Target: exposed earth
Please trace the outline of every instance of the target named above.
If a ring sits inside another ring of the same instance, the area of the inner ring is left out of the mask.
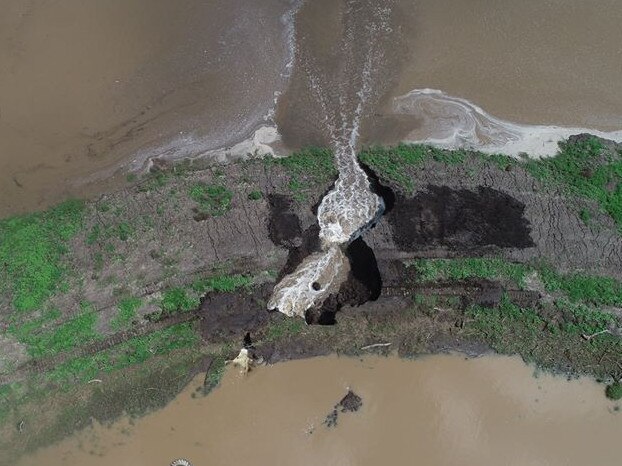
[[[620,197],[622,188],[622,145],[580,134],[562,145],[558,157],[543,161],[522,160],[463,151],[444,151],[421,145],[366,149],[359,155],[388,209],[376,226],[344,249],[350,266],[347,281],[320,306],[308,311],[306,321],[267,311],[266,304],[276,282],[319,247],[316,207],[337,176],[329,150],[310,149],[283,159],[254,159],[227,165],[201,166],[199,162],[155,167],[143,179],[129,180],[126,188],[87,203],[71,201],[41,213],[1,220],[0,227],[8,241],[0,247],[0,287],[0,372],[0,462],[60,438],[96,419],[109,421],[124,411],[137,415],[172,398],[197,372],[206,371],[204,392],[217,385],[226,360],[232,360],[244,345],[256,360],[269,363],[337,352],[348,355],[396,353],[406,358],[425,353],[460,351],[475,355],[491,351],[518,355],[544,368],[572,375],[589,374],[614,387],[622,375],[619,364],[622,305],[622,249]]]

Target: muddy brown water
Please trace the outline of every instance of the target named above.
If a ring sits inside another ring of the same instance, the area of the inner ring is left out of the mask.
[[[326,118],[341,119],[341,109],[351,113],[367,58],[372,57],[373,88],[366,100],[361,125],[362,142],[395,142],[419,124],[416,116],[393,115],[392,99],[417,88],[434,88],[470,101],[501,118],[522,123],[558,124],[616,130],[622,120],[622,27],[622,3],[616,0],[562,0],[517,2],[509,0],[386,0],[376,1],[316,0],[305,2],[296,18],[295,44],[298,56],[287,85],[288,23],[284,18],[296,2],[273,0],[258,2],[220,0],[167,2],[163,0],[95,1],[61,0],[55,2],[4,0],[0,17],[0,216],[40,208],[71,196],[87,196],[121,185],[126,173],[118,167],[156,155],[190,155],[229,145],[248,136],[272,109],[276,91],[284,91],[277,110],[278,127],[291,148],[313,143],[327,144]],[[369,16],[385,15],[381,30],[367,34]],[[318,108],[319,94],[324,97],[324,109]]]
[[[62,0],[51,2],[32,0],[3,0],[0,18],[0,215],[40,208],[70,196],[79,196],[109,189],[124,181],[125,173],[115,182],[109,180],[120,163],[165,153],[169,155],[188,150],[192,153],[229,146],[248,136],[274,106],[274,92],[282,88],[287,54],[287,22],[284,16],[292,8],[288,0],[268,0],[257,2],[238,0],[185,0],[173,2],[165,0]]]
[[[375,58],[379,67],[374,84],[374,92],[362,122],[362,140],[366,143],[394,143],[420,124],[416,116],[394,115],[393,99],[416,89],[431,88],[471,101],[489,113],[505,120],[527,124],[558,125],[611,131],[620,129],[622,118],[622,88],[618,78],[622,72],[622,4],[615,0],[563,0],[514,2],[510,0],[385,0],[373,2],[371,6],[366,2],[317,0],[305,3],[297,16],[296,31],[298,58],[289,87],[279,103],[279,127],[286,141],[296,146],[327,141],[318,122],[318,98],[307,89],[319,86],[327,98],[329,109],[340,108],[339,85],[344,82],[356,86],[356,80],[336,72],[346,61],[347,48],[341,45],[348,21],[343,18],[348,4],[355,3],[359,9],[390,8],[386,24],[391,33],[377,36],[366,43],[357,37],[361,53],[355,59],[354,69],[366,59],[363,49],[382,56]],[[353,16],[358,31],[365,29],[367,15]]]
[[[259,369],[244,377],[233,369],[227,373],[220,387],[207,397],[192,397],[203,380],[199,376],[167,407],[134,422],[125,419],[108,427],[96,425],[55,446],[41,450],[17,463],[21,465],[144,466],[167,465],[176,458],[185,458],[195,466],[255,464],[260,465],[349,465],[408,464],[435,465],[619,465],[619,452],[616,446],[622,433],[622,416],[604,396],[602,387],[589,379],[568,380],[562,377],[534,373],[534,369],[517,358],[495,356],[467,359],[459,355],[439,355],[411,361],[389,358],[368,357],[360,360],[333,356],[285,363]],[[362,398],[362,408],[357,412],[338,413],[336,427],[330,428],[322,423],[349,388]]]

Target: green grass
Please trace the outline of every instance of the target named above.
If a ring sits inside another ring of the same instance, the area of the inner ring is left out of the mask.
[[[404,166],[416,166],[422,164],[427,158],[427,146],[418,146],[401,144],[393,148],[375,147],[364,150],[359,155],[360,160],[381,176],[395,183],[410,192],[415,188],[412,179],[404,170]]]
[[[497,351],[508,354],[525,352],[525,341],[533,341],[545,327],[545,321],[533,309],[524,309],[517,306],[504,296],[499,307],[493,309],[477,306],[471,306],[466,310],[465,315],[469,320],[468,331],[479,334]],[[510,336],[515,333],[515,339]]]
[[[521,286],[525,278],[531,271],[530,267],[525,265],[506,261],[502,259],[494,258],[466,258],[464,259],[424,259],[416,260],[406,265],[416,268],[420,281],[455,280],[460,280],[472,278],[491,279],[508,279]]]
[[[48,379],[59,384],[68,386],[76,382],[84,382],[98,377],[102,374],[144,362],[154,356],[167,354],[175,350],[191,347],[199,343],[200,338],[193,323],[186,322],[163,329],[141,337],[137,337],[108,350],[90,356],[74,358],[59,365],[47,374]]]
[[[14,324],[9,327],[9,333],[15,336],[17,340],[26,345],[28,354],[34,358],[49,357],[85,344],[95,339],[97,334],[94,328],[96,321],[96,313],[88,306],[84,306],[84,312],[73,318],[50,330],[42,329],[43,325],[58,319],[61,314],[57,311],[49,312],[42,317],[19,325]]]
[[[556,307],[561,310],[564,316],[564,320],[561,326],[561,330],[568,333],[578,335],[591,335],[604,330],[617,323],[617,319],[611,314],[602,312],[583,304],[570,303],[566,300],[562,299],[555,302]]]
[[[335,166],[332,152],[328,149],[323,148],[309,147],[301,150],[287,157],[275,159],[270,158],[265,160],[265,164],[276,164],[285,168],[288,172],[290,176],[288,187],[297,201],[305,201],[309,191],[315,186],[327,183],[335,179],[338,174]]]
[[[233,192],[221,185],[212,185],[201,182],[192,185],[189,191],[189,197],[198,204],[198,208],[199,212],[213,217],[223,215],[230,210],[233,196]]]
[[[581,209],[579,213],[579,216],[582,221],[585,225],[590,225],[592,218],[592,213],[587,209]]]
[[[116,230],[116,234],[118,238],[122,241],[126,241],[130,238],[134,231],[134,228],[127,222],[121,222],[117,225]]]
[[[206,375],[204,385],[204,393],[206,394],[210,392],[218,386],[225,372],[226,368],[226,356],[229,349],[228,347],[224,347],[219,354],[214,355],[213,359],[208,372]]]
[[[129,297],[121,300],[118,305],[118,312],[114,319],[111,322],[112,328],[116,330],[126,328],[136,316],[136,312],[142,304],[142,299],[135,297]]]
[[[140,181],[138,190],[142,192],[147,192],[157,190],[166,186],[171,176],[171,173],[164,171],[160,170],[156,170],[151,172]]]
[[[527,362],[535,362],[541,367],[561,370],[565,372],[586,373],[599,377],[609,377],[612,370],[617,370],[616,357],[622,350],[622,342],[620,338],[605,333],[588,341],[579,334],[589,327],[577,328],[568,327],[567,323],[550,320],[532,309],[524,309],[517,306],[504,297],[500,306],[494,309],[472,306],[465,311],[464,335],[479,342],[484,342],[497,352],[505,354],[520,354]]]
[[[422,145],[401,144],[394,147],[374,147],[363,150],[359,155],[360,160],[381,176],[393,182],[408,192],[413,192],[415,188],[409,170],[430,161],[435,161],[447,164],[458,164],[470,159],[493,164],[501,170],[516,166],[522,166],[535,178],[544,184],[559,187],[569,194],[596,202],[603,211],[607,213],[622,231],[622,155],[618,152],[605,150],[601,141],[594,137],[571,143],[567,141],[560,144],[559,153],[553,157],[529,160],[522,162],[501,154],[487,155],[482,153],[459,150],[444,150]],[[592,214],[585,209],[578,214],[588,224]]]
[[[197,279],[191,284],[191,288],[196,292],[202,294],[212,291],[228,292],[232,292],[242,287],[249,287],[252,283],[252,278],[244,275],[219,275],[211,277]]]
[[[102,230],[99,224],[95,224],[91,229],[88,234],[86,238],[86,244],[88,245],[92,245],[98,242],[102,234]]]
[[[607,277],[592,276],[578,273],[563,275],[548,267],[541,267],[538,271],[544,283],[547,290],[551,292],[559,291],[563,293],[573,302],[586,302],[595,305],[599,305],[618,306],[622,305],[622,283],[613,278]]]
[[[302,332],[306,325],[304,320],[296,318],[288,318],[286,317],[274,322],[270,323],[266,330],[265,337],[267,341],[276,341],[286,337],[296,335]]]
[[[11,296],[12,308],[21,312],[39,309],[43,304],[57,289],[65,274],[66,270],[61,258],[68,251],[68,242],[82,227],[85,207],[82,201],[70,200],[44,212],[11,217],[0,221],[0,291]]]
[[[199,297],[190,295],[186,289],[181,287],[175,287],[164,291],[161,301],[161,307],[163,311],[169,314],[180,312],[186,312],[198,308],[200,302]]]
[[[175,287],[165,291],[160,302],[160,306],[163,312],[169,315],[180,312],[186,312],[197,309],[200,304],[200,299],[205,293],[214,291],[231,292],[243,287],[249,287],[252,283],[252,278],[241,275],[219,275],[210,277],[197,279],[187,287]]]
[[[529,161],[525,166],[533,176],[545,183],[559,186],[566,191],[574,195],[595,201],[614,221],[622,229],[622,157],[619,153],[604,151],[602,142],[596,138],[588,138],[576,143],[565,142],[560,144],[560,151],[555,157]]]

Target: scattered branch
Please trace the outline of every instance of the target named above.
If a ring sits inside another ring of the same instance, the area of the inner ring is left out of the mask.
[[[380,347],[387,347],[391,345],[391,343],[376,343],[378,344],[373,344],[362,347],[361,350],[365,350]]]
[[[595,333],[591,335],[584,334],[580,335],[587,341],[589,341],[593,338],[599,335],[606,333],[611,334],[611,331],[608,329],[606,329]]]

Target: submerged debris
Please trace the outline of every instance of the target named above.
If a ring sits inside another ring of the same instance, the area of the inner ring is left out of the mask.
[[[326,417],[324,423],[328,428],[337,426],[337,420],[339,412],[343,413],[348,412],[355,412],[359,410],[362,406],[362,398],[352,391],[352,390],[348,390],[348,392]]]

